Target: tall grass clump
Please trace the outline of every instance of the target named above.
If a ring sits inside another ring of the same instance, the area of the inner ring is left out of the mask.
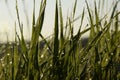
[[[0,46],[0,50],[2,55],[0,62],[0,79],[3,80],[8,80],[6,79],[15,80],[119,80],[120,78],[120,29],[119,31],[120,23],[119,25],[120,19],[120,12],[117,8],[119,1],[116,1],[114,5],[112,6],[112,10],[110,14],[100,15],[100,7],[98,6],[96,1],[94,1],[94,9],[92,10],[87,1],[88,0],[85,1],[86,5],[86,6],[81,13],[81,17],[76,17],[77,4],[77,0],[75,0],[73,7],[73,9],[70,16],[68,14],[66,20],[64,20],[63,15],[62,8],[61,4],[62,4],[61,0],[56,0],[55,10],[54,25],[54,32],[50,39],[45,38],[41,33],[44,22],[45,15],[46,5],[47,0],[41,0],[39,14],[37,18],[35,18],[35,0],[33,0],[33,4],[34,4],[33,8],[32,25],[32,33],[31,40],[28,42],[25,40],[23,32],[23,25],[21,22],[19,12],[18,5],[16,0],[16,10],[17,20],[18,21],[14,24],[16,29],[17,24],[15,24],[18,23],[19,28],[21,36],[19,36],[15,28],[15,40],[14,42],[10,44],[9,42]],[[82,36],[89,31],[88,41],[84,47],[83,46],[82,40]],[[87,18],[88,16],[88,23],[86,23],[89,27],[83,30],[80,29],[85,26],[83,24],[86,16]],[[80,23],[76,26],[74,25],[76,20],[81,20],[79,21]],[[78,27],[78,31],[75,33],[74,27]],[[66,21],[65,23],[63,22]]]

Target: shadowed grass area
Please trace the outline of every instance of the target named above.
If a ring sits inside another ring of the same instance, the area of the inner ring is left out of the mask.
[[[15,80],[119,80],[120,78],[120,29],[119,31],[120,23],[120,16],[119,18],[120,11],[116,9],[119,1],[116,1],[112,8],[112,11],[110,15],[107,14],[102,17],[100,17],[99,13],[99,7],[97,7],[97,3],[95,1],[94,4],[94,10],[92,11],[89,5],[86,0],[86,9],[85,7],[81,15],[83,16],[75,18],[76,8],[77,4],[77,0],[75,0],[71,14],[71,16],[67,15],[68,16],[65,24],[63,21],[64,21],[61,4],[62,4],[61,0],[56,0],[55,11],[54,28],[54,32],[50,39],[46,39],[41,33],[44,21],[45,12],[46,8],[46,4],[47,0],[41,0],[39,14],[36,20],[35,17],[35,0],[34,1],[33,13],[32,32],[31,40],[29,42],[25,41],[23,31],[23,27],[24,27],[20,20],[19,15],[19,11],[17,5],[17,0],[16,1],[16,13],[18,20],[19,27],[21,35],[22,36],[19,36],[15,29],[16,36],[15,37],[15,41],[12,43],[7,42],[7,43],[0,46],[0,76],[0,80],[8,80],[6,79]],[[82,31],[81,32],[81,27],[85,27],[83,25],[85,15],[85,11],[87,11],[87,15],[89,19],[89,23],[86,23],[89,27]],[[82,37],[86,32],[90,32],[88,38],[83,39]],[[76,26],[74,24],[77,19],[78,21],[78,18],[80,19],[80,23]],[[75,35],[74,33],[74,29],[75,27],[79,27],[78,31]]]

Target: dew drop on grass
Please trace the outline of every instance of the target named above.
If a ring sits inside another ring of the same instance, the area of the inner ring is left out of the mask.
[[[41,79],[43,76],[43,74],[41,74]]]
[[[8,56],[10,56],[9,52],[7,55]]]
[[[3,61],[5,57],[4,57],[0,59],[2,61]]]
[[[47,46],[47,50],[49,53],[49,48]]]
[[[48,50],[49,50],[48,46],[47,49]]]
[[[109,59],[106,59],[106,63],[108,60]]]
[[[0,58],[1,62],[3,61],[2,57],[1,60]]]
[[[41,57],[42,58],[45,56],[42,54]]]
[[[89,80],[92,80],[92,78],[89,78]]]
[[[49,65],[52,67],[52,64]]]
[[[111,53],[111,57],[113,54],[114,53]]]
[[[12,61],[10,61],[10,64],[12,64]]]
[[[120,45],[116,46],[119,48],[120,48]]]
[[[84,56],[83,60],[87,59],[85,58]]]
[[[98,61],[98,64],[100,64],[100,61]]]
[[[4,65],[6,64],[2,63],[2,67],[6,66]]]
[[[64,54],[64,52],[60,53],[63,54]]]

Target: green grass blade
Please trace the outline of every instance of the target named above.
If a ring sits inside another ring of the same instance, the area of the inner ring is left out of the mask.
[[[59,70],[59,60],[58,56],[59,52],[59,38],[58,40],[59,32],[59,28],[58,15],[58,4],[57,0],[56,0],[56,4],[55,15],[55,22],[54,27],[55,25],[54,32],[54,46],[53,59],[53,79],[60,79]]]
[[[77,0],[75,0],[75,2],[73,10],[73,20],[76,12]]]
[[[84,18],[85,9],[83,9],[81,21],[79,29],[77,34],[80,34],[82,26]],[[81,36],[82,35],[80,35],[80,36]]]
[[[33,14],[32,27],[32,34],[34,34],[35,28],[35,0],[34,0],[33,4],[34,2],[33,6],[34,4],[33,9]]]
[[[39,15],[37,21],[35,25],[35,30],[32,35],[30,47],[29,56],[28,72],[28,76],[27,79],[31,79],[29,78],[34,79],[35,79],[39,77],[38,73],[39,73],[37,68],[38,66],[38,62],[37,64],[35,63],[39,61],[36,61],[36,56],[38,59],[37,55],[38,57],[38,51],[37,53],[38,49],[37,51],[38,47],[39,35],[39,33],[41,33],[42,28],[44,20],[45,11],[46,5],[46,0],[42,0],[44,1],[41,1],[40,9],[39,12],[40,10]],[[36,73],[37,76],[36,77],[34,73]],[[34,65],[35,64],[37,65]],[[35,71],[37,72],[34,72]]]
[[[94,26],[92,25],[94,25],[93,20],[92,14],[91,14],[89,6],[87,2],[86,0],[86,3],[89,16],[90,22],[90,28],[91,26],[90,34],[90,38],[93,38],[95,34]]]
[[[115,6],[114,4],[113,10],[111,15],[110,20],[113,19],[115,13],[117,8],[117,6],[119,2],[120,1],[116,1]]]
[[[15,26],[15,43],[16,43],[14,47],[13,59],[12,64],[13,62],[12,66],[13,64],[13,80],[15,80],[17,76],[16,77],[18,70],[19,59],[18,50],[17,40],[16,29],[16,23]]]
[[[101,23],[99,20],[99,16],[97,7],[96,2],[97,1],[94,2],[95,8],[94,6],[95,12],[95,19],[96,23]],[[100,26],[98,26],[101,24],[96,25],[97,32],[101,31],[100,30]]]
[[[23,34],[23,24],[21,24],[19,15],[18,6],[17,0],[16,1],[16,10],[18,22],[20,30],[21,36],[20,42],[23,53],[25,60],[26,62],[27,60],[27,56],[28,54],[26,45],[25,40]]]
[[[64,39],[63,28],[63,20],[62,11],[61,4],[61,0],[59,0],[59,10],[60,22],[60,47],[62,47],[64,43]]]

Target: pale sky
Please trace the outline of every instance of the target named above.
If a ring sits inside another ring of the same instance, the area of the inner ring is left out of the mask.
[[[8,4],[6,6],[5,0],[0,0],[0,41],[6,41],[6,36],[8,36],[9,41],[14,40],[14,26],[15,22],[17,22],[15,7],[15,0],[8,0]],[[45,36],[48,36],[52,34],[54,29],[54,21],[55,5],[55,1],[57,0],[47,0],[46,12],[45,16],[44,25],[42,30],[42,34]],[[32,16],[33,4],[33,0],[18,0],[18,6],[20,15],[20,19],[24,26],[24,33],[26,38],[29,38],[30,36],[28,30],[29,32],[26,22],[27,24],[26,19],[26,17],[24,11],[24,9],[22,1],[25,1],[25,9],[27,10],[27,14],[29,19],[30,26],[30,30],[31,32]],[[63,14],[64,19],[66,19],[66,16],[69,12],[69,16],[73,8],[73,5],[75,0],[61,0],[62,4]],[[78,0],[77,7],[76,16],[80,15],[82,13],[83,7],[85,7],[86,6],[85,1],[86,0]],[[36,18],[37,18],[39,10],[39,5],[41,0],[36,0]],[[113,0],[111,0],[106,0],[106,7],[107,9],[105,11],[109,8],[110,8],[110,3],[111,5]],[[90,6],[92,6],[94,1],[95,0],[87,0]],[[19,34],[19,29],[17,25],[17,30]],[[76,30],[79,28],[77,27],[74,29]],[[88,21],[84,21],[84,23],[86,22]],[[97,0],[95,1],[100,1],[98,0]],[[110,2],[108,3],[107,1],[108,1]],[[87,19],[88,18],[84,19],[87,20]],[[78,24],[80,22],[79,20]]]

